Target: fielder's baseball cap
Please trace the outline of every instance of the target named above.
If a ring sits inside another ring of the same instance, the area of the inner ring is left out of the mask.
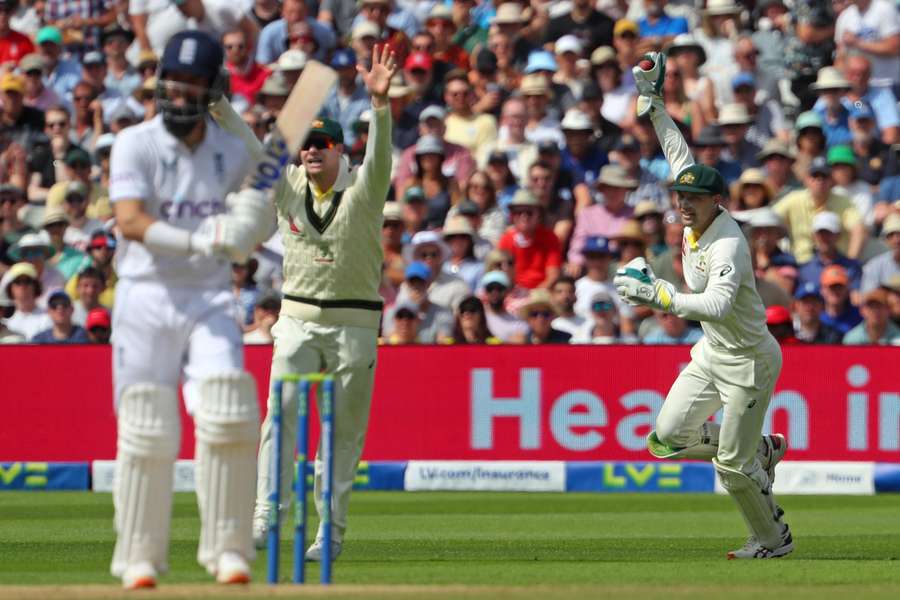
[[[62,34],[58,28],[51,26],[45,26],[38,31],[35,40],[38,45],[45,43],[52,43],[58,45],[62,45]]]
[[[600,236],[593,236],[587,238],[582,250],[582,255],[587,255],[591,254],[598,255],[614,255],[607,238]]]
[[[849,277],[845,268],[839,265],[832,264],[826,267],[822,272],[820,278],[820,283],[822,287],[826,287],[837,284],[846,285],[849,283]]]
[[[495,271],[490,271],[483,276],[480,282],[480,287],[485,288],[491,284],[498,284],[508,289],[511,284],[510,280],[507,274],[502,271],[494,270]]]
[[[336,69],[350,67],[356,65],[357,61],[355,53],[352,49],[346,48],[336,50],[331,61],[331,66]]]
[[[97,328],[104,328],[108,329],[111,328],[111,318],[109,312],[103,308],[93,308],[87,315],[85,323],[85,329],[90,330]]]
[[[342,127],[338,122],[332,119],[324,117],[320,117],[312,121],[309,136],[318,135],[325,136],[340,144],[344,143]]]
[[[690,193],[716,195],[714,194],[727,195],[727,187],[721,174],[715,168],[700,164],[694,164],[682,170],[671,187],[672,190]]]
[[[170,72],[183,72],[207,78],[212,82],[219,73],[223,63],[224,56],[222,46],[214,39],[206,33],[196,30],[187,30],[174,34],[167,43],[160,61],[160,72],[163,76]]]
[[[423,262],[419,261],[414,261],[407,266],[404,276],[408,280],[417,278],[426,281],[428,281],[431,276],[431,270],[429,266]]]
[[[815,282],[807,281],[798,286],[794,294],[794,298],[799,300],[812,297],[822,300],[821,293],[819,287]]]
[[[838,235],[842,231],[840,220],[837,214],[829,211],[824,211],[816,214],[812,221],[812,231],[816,232],[824,230]]]

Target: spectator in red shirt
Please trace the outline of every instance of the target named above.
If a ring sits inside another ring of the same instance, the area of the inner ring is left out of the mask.
[[[256,96],[271,72],[268,68],[257,63],[246,38],[246,34],[241,29],[236,29],[223,34],[222,41],[225,53],[225,66],[230,75],[230,83],[231,91],[244,97],[250,105],[255,104]]]
[[[537,198],[528,190],[518,190],[509,205],[512,225],[498,242],[498,248],[509,252],[513,257],[516,265],[515,282],[519,286],[530,289],[537,288],[549,288],[559,275],[562,258],[561,245],[553,230],[541,224],[543,208]]]
[[[0,68],[7,68],[16,66],[22,57],[35,51],[35,46],[27,36],[11,29],[10,24],[10,18],[16,10],[18,4],[17,0],[0,0]]]
[[[456,32],[456,26],[453,21],[451,9],[446,5],[438,3],[433,6],[429,13],[425,24],[428,32],[433,36],[435,44],[434,58],[445,63],[465,70],[469,70],[469,57],[465,50],[453,43],[453,38]]]

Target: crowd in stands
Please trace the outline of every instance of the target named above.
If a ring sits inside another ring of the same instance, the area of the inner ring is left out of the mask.
[[[107,191],[110,153],[117,132],[154,116],[157,60],[169,36],[184,28],[204,29],[222,42],[233,104],[260,140],[265,137],[308,60],[320,60],[337,70],[338,83],[323,111],[342,125],[348,159],[358,164],[365,153],[370,102],[354,68],[370,61],[375,44],[389,44],[403,67],[390,88],[394,151],[392,187],[383,213],[383,344],[527,344],[692,344],[703,334],[695,322],[621,301],[610,282],[618,265],[645,255],[658,276],[684,287],[681,256],[683,226],[670,185],[673,177],[649,120],[636,117],[632,67],[646,51],[666,50],[669,58],[662,92],[667,110],[681,128],[698,162],[717,168],[731,187],[723,206],[744,225],[769,328],[782,343],[900,344],[900,17],[894,0],[167,0],[0,0],[0,343],[106,343],[114,310],[116,233]],[[231,272],[238,315],[247,343],[269,343],[280,305],[281,242],[276,236]]]

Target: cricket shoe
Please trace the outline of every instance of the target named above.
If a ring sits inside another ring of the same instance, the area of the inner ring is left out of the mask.
[[[744,545],[740,549],[728,552],[727,557],[729,560],[738,559],[760,559],[779,558],[791,553],[794,548],[789,526],[786,523],[783,528],[781,545],[774,549],[770,549],[761,545],[755,537],[751,536]]]
[[[248,584],[250,581],[250,569],[249,565],[242,555],[233,551],[225,551],[219,557],[217,563],[216,582],[226,584]]]
[[[320,562],[322,558],[322,553],[323,541],[317,538],[313,544],[306,550],[305,559],[313,562]],[[339,557],[342,551],[342,542],[333,540],[331,543],[331,560],[334,561]]]
[[[150,589],[155,588],[157,584],[157,571],[150,562],[144,561],[127,566],[122,576],[123,588],[127,590]]]
[[[767,473],[770,486],[775,482],[775,466],[782,460],[786,453],[788,448],[786,438],[781,434],[768,434],[763,436],[758,449],[757,456],[761,466]]]

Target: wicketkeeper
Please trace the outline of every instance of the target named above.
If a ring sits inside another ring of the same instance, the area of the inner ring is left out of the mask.
[[[682,248],[685,280],[691,292],[680,293],[672,283],[656,278],[643,258],[636,258],[617,272],[614,283],[620,296],[629,303],[647,305],[701,323],[705,335],[691,350],[691,362],[678,376],[667,397],[647,442],[651,453],[660,458],[711,459],[724,487],[736,502],[751,535],[744,547],[728,553],[728,558],[771,558],[783,556],[794,550],[789,526],[782,521],[783,511],[776,505],[772,491],[775,464],[783,457],[787,447],[782,435],[760,436],[764,417],[783,362],[779,346],[767,330],[764,306],[756,290],[749,249],[740,227],[721,204],[728,191],[721,174],[711,167],[695,164],[683,136],[665,109],[660,92],[665,75],[666,55],[653,53],[633,71],[639,92],[638,115],[650,117],[676,180],[672,188],[678,192],[678,208],[685,226]],[[720,426],[707,419],[722,407],[724,412]]]
[[[284,293],[279,320],[272,330],[275,342],[270,382],[285,374],[327,371],[335,376],[333,501],[332,512],[332,558],[340,555],[347,518],[349,497],[366,433],[376,363],[377,337],[383,302],[378,292],[383,258],[381,244],[382,213],[389,186],[391,167],[391,117],[387,94],[392,76],[398,71],[393,54],[383,47],[374,50],[371,70],[356,67],[371,96],[372,114],[364,159],[360,167],[351,170],[344,152],[341,124],[328,118],[315,120],[300,153],[301,167],[290,166],[274,190],[280,232],[284,243]],[[268,415],[262,424],[254,534],[258,546],[265,545],[274,458],[271,420]],[[281,493],[283,512],[290,504],[293,474],[296,418],[283,419]],[[315,466],[315,496],[318,513],[322,515],[321,486],[323,464],[318,455]],[[321,559],[322,529],[306,553],[309,560]],[[296,394],[284,394],[284,415],[297,415]],[[269,416],[274,398],[269,395]]]

